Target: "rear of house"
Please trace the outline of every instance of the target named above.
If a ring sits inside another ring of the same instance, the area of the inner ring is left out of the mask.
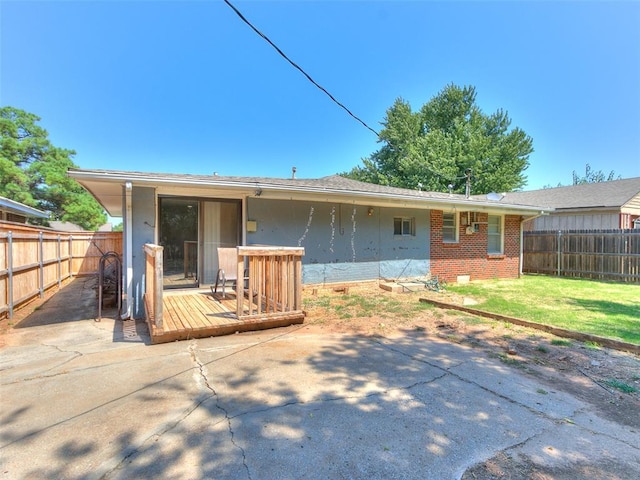
[[[260,245],[303,247],[303,283],[308,285],[433,276],[452,282],[461,277],[476,278],[516,278],[520,275],[522,229],[526,222],[544,213],[539,207],[504,203],[491,197],[468,198],[463,195],[417,191],[364,183],[336,176],[313,179],[289,179],[168,174],[98,170],[71,170],[70,174],[95,196],[111,216],[123,216],[125,285],[131,316],[143,315],[141,296],[145,289],[143,244],[158,244],[164,247],[164,288],[197,287],[214,283],[217,269],[217,247]]]

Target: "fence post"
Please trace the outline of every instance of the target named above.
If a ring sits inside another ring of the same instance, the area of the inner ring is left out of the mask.
[[[58,285],[59,289],[61,287],[62,279],[62,269],[61,262],[62,264],[61,245],[61,236],[59,233],[57,236],[57,244],[58,276]]]
[[[39,286],[40,298],[44,298],[44,261],[43,256],[44,258],[43,239],[43,233],[41,230],[38,234],[39,246]]]
[[[8,308],[9,306],[8,318],[11,320],[13,317],[13,246],[12,231],[9,231],[7,238],[7,253],[8,257],[7,261],[8,271]]]
[[[558,229],[557,236],[557,276],[561,276],[561,259],[562,249],[561,245],[562,237],[562,231]]]
[[[73,279],[73,235],[69,235],[69,277]]]

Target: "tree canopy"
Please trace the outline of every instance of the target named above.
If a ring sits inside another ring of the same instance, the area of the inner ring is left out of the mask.
[[[49,141],[47,131],[37,124],[40,120],[38,116],[13,107],[0,107],[0,195],[10,199],[50,213],[51,220],[67,221],[78,225],[87,230],[95,230],[106,221],[106,215],[96,200],[73,179],[67,176],[68,168],[77,168],[72,159],[75,151],[56,147]]]
[[[418,111],[414,112],[407,101],[398,98],[387,111],[378,140],[383,146],[368,157],[362,159],[363,165],[341,174],[360,181],[405,188],[447,192],[451,186],[452,192],[465,193],[466,171],[471,171],[471,194],[512,191],[522,188],[526,183],[524,172],[529,166],[528,158],[533,151],[533,140],[519,128],[510,129],[511,121],[507,113],[500,109],[488,116],[476,105],[476,89],[471,86],[460,87],[450,83]]]
[[[586,164],[585,169],[585,175],[583,176],[578,175],[574,169],[573,174],[573,185],[583,184],[588,183],[595,183],[616,180],[621,179],[620,175],[616,176],[615,172],[612,170],[606,175],[602,170],[594,171],[591,168],[590,164]]]

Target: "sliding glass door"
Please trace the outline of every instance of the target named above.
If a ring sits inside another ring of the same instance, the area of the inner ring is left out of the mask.
[[[164,288],[183,288],[214,284],[218,268],[217,247],[235,247],[240,244],[241,232],[241,202],[234,200],[213,200],[173,197],[159,197],[159,242],[164,248]]]
[[[164,255],[163,262],[164,288],[181,288],[198,286],[198,247],[199,215],[199,201],[192,199],[186,199],[170,197],[160,197],[159,202],[159,242],[164,248]]]

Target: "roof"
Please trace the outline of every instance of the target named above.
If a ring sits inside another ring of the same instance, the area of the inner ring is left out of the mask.
[[[507,193],[501,201],[503,203],[514,204],[535,205],[557,209],[573,209],[620,208],[640,194],[640,177],[602,182],[581,184],[569,186]]]
[[[48,214],[37,209],[9,199],[4,197],[0,196],[0,210],[6,211],[14,214],[21,215],[26,217],[39,218],[47,218],[50,216]]]
[[[265,198],[341,202],[375,206],[400,205],[405,207],[430,208],[437,206],[441,208],[457,207],[464,210],[481,209],[506,211],[524,215],[538,215],[541,209],[533,205],[506,204],[484,198],[467,198],[463,195],[437,192],[429,192],[399,188],[362,182],[335,175],[315,179],[293,178],[249,177],[135,172],[124,171],[69,169],[69,175],[83,185],[98,200],[111,216],[122,216],[122,195],[126,186],[151,186],[157,188],[158,194],[169,195],[185,195],[188,188],[188,195],[196,197],[237,198],[244,196],[261,196]]]

